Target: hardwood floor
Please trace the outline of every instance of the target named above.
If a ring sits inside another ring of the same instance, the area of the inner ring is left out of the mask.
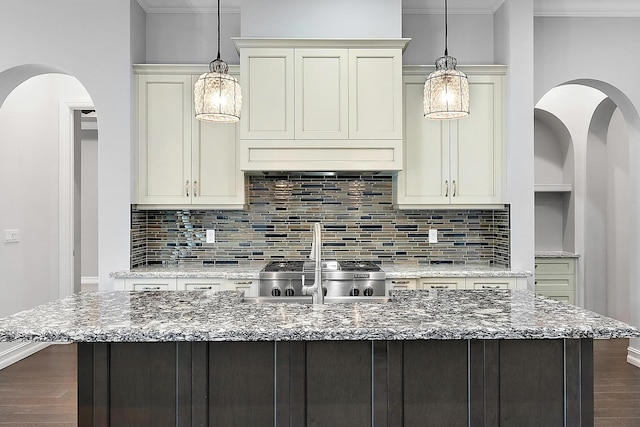
[[[0,427],[13,426],[17,427],[40,426],[51,427],[76,426],[76,345],[54,345],[11,366],[0,371]],[[640,427],[640,369],[626,363],[626,351],[628,340],[596,340],[594,346],[595,384],[595,427]]]
[[[0,371],[0,427],[10,426],[23,427],[31,426],[64,427],[76,426],[77,397],[76,386],[76,347],[73,343],[68,345],[53,345],[31,356]]]
[[[594,340],[594,391],[595,427],[640,427],[640,369],[626,363],[628,340],[624,339],[616,340]]]

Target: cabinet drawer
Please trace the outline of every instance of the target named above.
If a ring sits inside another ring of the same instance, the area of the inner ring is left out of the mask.
[[[535,275],[554,274],[552,275],[565,274],[574,275],[574,259],[568,258],[555,258],[543,259],[537,258],[535,261]]]
[[[133,286],[133,290],[136,291],[158,291],[162,290],[163,291],[170,290],[170,286],[167,284],[137,284]]]
[[[125,290],[132,291],[143,291],[166,290],[176,290],[176,278],[136,278],[134,279],[125,279]]]
[[[230,286],[231,290],[242,291],[244,292],[244,296],[249,297],[258,297],[258,280],[236,280]]]
[[[466,289],[515,289],[516,285],[517,279],[513,278],[492,278],[466,278]]]
[[[542,276],[536,277],[535,282],[535,287],[536,291],[540,290],[561,291],[565,292],[574,290],[574,283],[573,276],[565,275],[567,276],[548,277]]]
[[[415,290],[417,286],[415,279],[387,279],[385,283],[386,289],[386,295],[391,290]]]
[[[536,295],[542,296],[559,301],[565,302],[567,303],[574,304],[574,291],[568,291],[565,292],[561,291],[536,291]]]
[[[177,279],[177,290],[208,290],[219,291],[225,288],[227,282],[226,279],[206,278],[191,278],[187,279]]]
[[[465,289],[465,278],[430,278],[421,280],[420,287],[422,289]]]

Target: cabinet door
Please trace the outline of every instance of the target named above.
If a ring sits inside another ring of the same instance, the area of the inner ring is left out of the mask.
[[[241,85],[243,93],[243,99],[241,127],[241,138],[246,139],[294,139],[294,60],[293,49],[275,49],[247,48],[240,51],[241,78]]]
[[[217,205],[221,208],[243,208],[245,192],[244,175],[240,168],[240,157],[239,124],[207,122],[193,119],[192,168],[192,203],[196,205]]]
[[[295,49],[295,139],[347,139],[349,135],[348,128],[349,113],[348,108],[348,51],[344,49]]]
[[[502,78],[498,76],[469,76],[470,96],[470,113],[468,117],[450,122],[451,132],[450,136],[451,154],[451,203],[458,204],[495,204],[503,202],[503,126],[502,121],[503,111]]]
[[[463,277],[461,278],[430,278],[422,279],[420,282],[421,289],[465,289],[465,278]]]
[[[402,139],[402,52],[397,49],[349,49],[349,82],[353,82],[349,86],[349,139]]]
[[[137,204],[181,204],[190,203],[191,189],[191,153],[192,89],[191,76],[159,75],[140,75],[139,79],[138,94],[138,166]]]
[[[404,136],[404,169],[398,172],[396,180],[395,201],[398,207],[407,209],[423,207],[427,205],[449,204],[448,179],[450,162],[448,144],[449,127],[446,121],[424,119],[423,96],[424,78],[419,76],[410,76],[405,78],[403,85],[404,95],[404,117],[405,123]]]

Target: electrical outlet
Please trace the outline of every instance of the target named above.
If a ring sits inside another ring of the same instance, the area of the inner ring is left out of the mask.
[[[430,229],[429,231],[429,235],[428,240],[429,238],[429,243],[436,243],[438,242],[437,229]]]
[[[211,230],[206,230],[206,243],[215,243],[215,229],[209,229]]]
[[[5,243],[16,243],[20,241],[20,230],[18,229],[5,229]]]

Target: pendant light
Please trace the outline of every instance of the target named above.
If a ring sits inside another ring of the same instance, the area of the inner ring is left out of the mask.
[[[236,78],[228,74],[228,64],[220,58],[220,0],[218,0],[217,18],[218,20],[218,49],[217,58],[209,64],[209,72],[201,75],[196,82],[194,88],[195,116],[197,120],[216,122],[236,122],[240,120],[241,105],[242,99],[240,86]]]
[[[463,72],[456,70],[457,60],[453,57],[448,55],[447,39],[448,35],[448,17],[447,0],[445,0],[445,46],[444,55],[436,60],[436,70],[428,76],[424,86],[424,117],[428,119],[456,119],[468,116],[469,112],[469,88],[467,76]]]

